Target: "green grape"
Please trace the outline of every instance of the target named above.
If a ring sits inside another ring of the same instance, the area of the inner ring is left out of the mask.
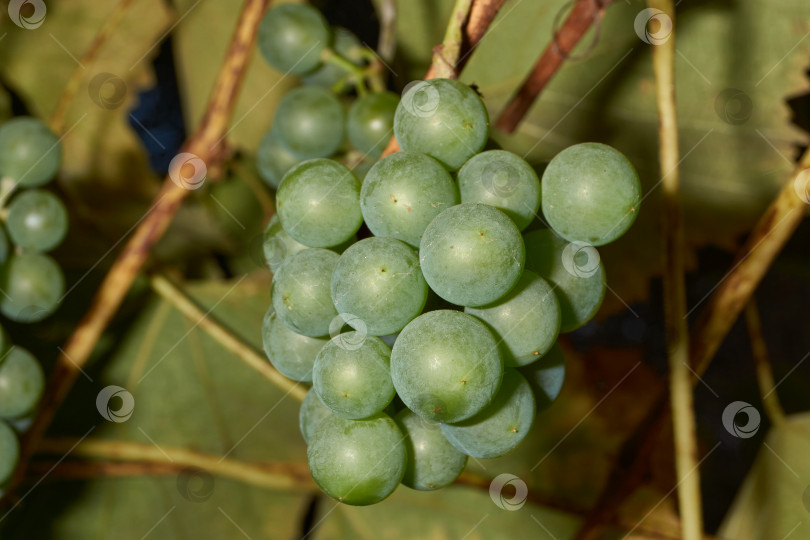
[[[354,419],[367,418],[382,411],[391,401],[395,394],[390,372],[390,348],[379,338],[352,332],[336,336],[323,347],[317,356],[313,372],[313,386],[324,405],[334,413],[345,418]]]
[[[25,191],[14,197],[8,207],[8,215],[6,223],[10,237],[13,243],[22,248],[42,252],[48,251],[56,247],[63,241],[68,229],[68,215],[65,206],[58,197],[47,191],[35,189]]]
[[[8,258],[11,252],[11,246],[6,232],[4,227],[0,223],[0,265],[4,264]]]
[[[313,247],[332,247],[348,241],[359,229],[363,221],[360,206],[360,182],[350,170],[340,163],[326,159],[313,159],[299,164],[286,174],[278,190],[276,197],[277,213],[285,231],[295,240],[305,245]]]
[[[600,143],[582,143],[567,148],[555,156],[544,171],[542,181],[542,201],[543,213],[551,228],[560,236],[570,241],[578,241],[598,246],[614,241],[626,232],[636,219],[641,199],[641,186],[637,172],[628,159],[618,150]]]
[[[281,141],[292,154],[301,160],[313,158],[325,158],[335,153],[343,142],[345,129],[345,113],[342,105],[334,93],[318,87],[300,87],[290,91],[281,100],[275,114],[274,127]]]
[[[336,415],[323,419],[311,435],[307,452],[308,465],[313,478],[319,487],[329,496],[341,502],[352,505],[370,505],[381,501],[390,495],[400,483],[405,469],[406,451],[402,433],[392,419],[383,413],[365,420],[349,420]]]
[[[442,422],[457,422],[472,416],[485,407],[495,395],[500,385],[503,368],[497,345],[491,333],[483,323],[474,317],[461,312],[449,310],[438,310],[425,313],[415,319],[404,328],[397,338],[392,351],[391,362],[391,374],[396,391],[408,408],[427,420]]]
[[[321,421],[334,415],[321,401],[313,387],[309,389],[301,405],[299,413],[299,427],[305,442],[308,443],[313,434],[317,429]]]
[[[483,149],[487,141],[489,130],[489,119],[485,105],[475,91],[468,86],[454,80],[446,79],[432,79],[416,83],[404,94],[397,108],[394,121],[394,132],[399,145],[404,151],[424,153],[438,160],[450,170],[457,170],[468,160]]]
[[[377,162],[367,174],[362,186],[361,197],[361,208],[363,217],[369,229],[377,236],[389,236],[403,241],[417,248],[423,233],[430,222],[445,209],[459,203],[459,197],[457,188],[450,175],[437,161],[423,154],[400,152],[386,157]]]
[[[34,187],[43,185],[50,181],[57,173],[61,164],[62,152],[61,143],[45,124],[36,119],[28,117],[17,117],[0,126],[0,177],[12,179],[18,185],[24,187]]]
[[[500,389],[492,402],[475,416],[459,423],[441,425],[441,429],[451,444],[469,456],[477,458],[492,458],[499,457],[516,448],[529,432],[534,421],[536,413],[535,399],[528,382],[516,369],[505,369]]]
[[[358,66],[362,65],[365,58],[363,52],[364,46],[354,33],[344,27],[333,27],[334,43],[333,50],[345,59]],[[324,63],[314,71],[302,76],[302,82],[308,86],[317,86],[333,90],[336,85],[344,80],[348,83],[347,73],[343,68],[331,63]],[[345,90],[350,86],[347,84]]]
[[[330,286],[331,276],[339,256],[335,253],[326,249],[310,248],[296,253],[285,262],[274,277],[271,294],[273,306],[278,317],[290,329],[305,336],[314,337],[326,336],[329,332],[330,324],[337,314],[331,300]]]
[[[0,366],[0,418],[7,419],[15,419],[32,412],[37,405],[42,395],[45,383],[43,371],[38,361],[29,351],[16,345],[10,349]]]
[[[529,365],[518,368],[529,384],[535,397],[538,411],[548,408],[558,398],[563,386],[566,372],[564,355],[560,345],[556,342],[549,351],[539,360]]]
[[[517,284],[506,296],[495,303],[479,308],[465,308],[465,312],[480,318],[492,328],[499,343],[500,352],[506,366],[516,367],[532,363],[547,353],[557,339],[560,325],[560,307],[552,288],[546,281],[533,272],[525,269]]]
[[[299,334],[289,329],[276,314],[274,309],[271,305],[263,320],[262,331],[263,346],[267,358],[276,369],[290,379],[301,382],[311,382],[313,377],[313,368],[316,357],[323,346],[328,343],[327,339],[310,337]]]
[[[10,479],[16,469],[19,458],[19,452],[20,450],[18,437],[14,430],[5,422],[0,419],[0,485],[2,485]]]
[[[283,228],[277,214],[272,217],[264,231],[263,238],[263,250],[265,258],[272,272],[275,274],[286,259],[308,247],[298,242],[290,237]]]
[[[260,141],[256,156],[256,165],[260,176],[268,185],[274,189],[278,189],[283,176],[294,166],[299,163],[299,159],[289,151],[283,143],[274,129],[270,129],[265,134]]]
[[[560,333],[569,332],[581,327],[594,317],[602,303],[606,290],[605,271],[595,247],[567,242],[557,236],[549,228],[524,233],[524,240],[526,247],[526,268],[536,273],[545,279],[553,286],[561,307],[561,318]]]
[[[405,444],[408,452],[406,468],[402,483],[408,487],[419,490],[433,490],[442,488],[454,482],[465,468],[467,461],[467,456],[452,446],[443,433],[439,424],[427,421],[406,408],[402,410],[394,417],[405,437]]]
[[[258,47],[262,55],[271,66],[280,71],[295,75],[304,74],[318,67],[321,62],[321,53],[330,45],[331,35],[329,25],[321,13],[314,8],[304,4],[283,4],[271,8],[265,14],[258,28]]]
[[[350,108],[347,121],[347,129],[349,140],[356,149],[370,157],[377,158],[381,155],[392,135],[394,116],[400,98],[392,92],[381,92],[368,94],[356,100]]]
[[[51,257],[41,254],[27,253],[13,255],[0,272],[0,287],[5,293],[0,299],[0,311],[7,317],[17,322],[30,323],[41,321],[50,315],[57,309],[65,290],[65,281],[60,267]]]
[[[371,237],[360,241],[348,248],[341,256],[332,275],[331,288],[333,302],[338,312],[351,314],[355,317],[348,322],[353,328],[375,336],[389,335],[398,332],[409,322],[421,313],[427,298],[428,287],[420,270],[418,257],[414,250],[401,241],[386,237]]]
[[[424,276],[430,288],[446,301],[463,306],[482,306],[497,301],[512,289],[519,279],[523,269],[525,254],[523,240],[515,224],[502,212],[491,206],[475,203],[467,203],[449,208],[434,218],[423,234],[420,245],[420,260]]]
[[[464,164],[457,176],[462,203],[472,202],[488,204],[497,208],[509,216],[521,231],[525,229],[537,215],[540,205],[540,182],[534,169],[525,161],[513,153],[501,150],[491,150],[476,155]]]

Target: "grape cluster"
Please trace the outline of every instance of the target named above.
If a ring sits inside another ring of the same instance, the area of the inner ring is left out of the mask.
[[[17,117],[0,126],[0,218],[3,223],[0,227],[0,288],[4,293],[0,298],[0,313],[17,322],[30,323],[41,321],[55,311],[65,290],[65,280],[61,269],[54,259],[45,253],[60,245],[68,231],[68,213],[62,201],[50,191],[42,189],[57,173],[61,160],[61,143],[48,127],[38,120],[30,117]]]
[[[346,504],[367,505],[384,500],[400,483],[417,490],[434,490],[451,484],[463,471],[468,457],[495,458],[511,451],[528,435],[538,410],[549,406],[559,394],[564,376],[564,359],[557,341],[559,333],[578,329],[595,315],[605,295],[605,274],[595,247],[620,237],[634,221],[640,201],[640,182],[630,162],[614,148],[590,142],[573,146],[555,156],[540,179],[534,169],[519,156],[503,150],[484,150],[489,134],[489,117],[484,103],[472,88],[451,79],[432,79],[407,88],[394,112],[393,131],[402,151],[379,159],[361,179],[343,164],[330,159],[314,125],[315,105],[300,115],[281,109],[273,129],[292,152],[293,133],[307,133],[301,140],[322,150],[322,155],[297,153],[296,159],[311,158],[293,165],[281,178],[276,195],[276,213],[264,233],[264,254],[274,275],[270,307],[263,321],[263,345],[269,361],[286,377],[313,385],[302,403],[299,419],[311,474],[323,492]],[[326,40],[324,33],[310,31],[305,44],[287,50],[310,54],[307,43]],[[293,58],[274,49],[264,56],[292,69]],[[328,124],[328,136],[334,135],[332,114],[316,113]],[[318,55],[296,62],[316,70]],[[537,228],[540,208],[550,227]],[[290,93],[297,100],[308,88]]]
[[[26,349],[13,345],[5,331],[0,327],[0,486],[6,483],[13,474],[18,462],[20,450],[19,446],[18,433],[24,431],[29,427],[31,419],[42,396],[45,383],[43,371],[37,359]]]
[[[300,161],[344,155],[355,171],[367,170],[373,159],[379,158],[390,138],[395,112],[399,99],[396,94],[384,90],[369,64],[375,55],[352,32],[342,27],[331,28],[320,12],[310,6],[299,4],[283,4],[269,9],[261,22],[258,39],[260,51],[267,62],[276,69],[300,77],[304,85],[287,93],[277,107],[271,128],[261,139],[257,153],[257,168],[262,178],[275,190],[286,172]],[[355,91],[359,96],[354,100],[347,95]],[[367,78],[371,81],[372,91],[367,88]]]

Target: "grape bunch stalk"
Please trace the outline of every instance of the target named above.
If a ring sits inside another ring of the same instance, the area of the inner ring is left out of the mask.
[[[274,275],[270,307],[263,321],[263,345],[269,361],[286,377],[312,385],[302,404],[299,419],[311,474],[320,488],[336,500],[356,506],[381,502],[401,483],[416,490],[435,490],[451,484],[462,472],[469,458],[494,458],[512,451],[530,434],[537,411],[548,407],[560,393],[566,369],[557,335],[580,328],[596,314],[605,296],[606,276],[596,248],[620,237],[634,222],[640,205],[640,181],[632,164],[616,149],[597,143],[580,143],[557,154],[544,170],[541,181],[531,164],[511,152],[488,148],[489,114],[480,96],[471,87],[449,78],[417,82],[378,110],[392,110],[392,130],[402,151],[379,159],[362,176],[330,156],[339,150],[343,135],[342,110],[338,97],[321,87],[328,59],[329,30],[319,12],[299,4],[271,8],[262,23],[259,42],[265,57],[274,67],[303,75],[304,86],[285,95],[259,153],[260,168],[276,191],[276,213],[264,232],[264,254]],[[378,159],[391,131],[360,138],[361,122],[353,122],[353,112],[372,95],[357,91],[361,97],[351,107],[347,132],[354,147]],[[336,54],[351,62],[347,48],[341,52],[335,31]]]

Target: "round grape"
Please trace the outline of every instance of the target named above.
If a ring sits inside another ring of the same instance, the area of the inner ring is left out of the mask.
[[[268,185],[274,189],[278,189],[283,176],[294,166],[301,161],[287,149],[284,145],[274,129],[270,129],[265,134],[260,141],[256,157],[256,165],[260,176]]]
[[[562,390],[566,372],[564,355],[560,344],[557,343],[538,361],[518,369],[528,382],[535,397],[538,411],[548,408],[557,398]]]
[[[311,382],[313,377],[313,368],[317,354],[328,341],[327,339],[310,337],[299,334],[289,329],[277,316],[271,305],[264,318],[262,328],[262,335],[264,351],[268,359],[277,370],[290,379],[301,382]]]
[[[68,216],[66,208],[60,199],[50,192],[37,189],[25,191],[14,197],[8,207],[8,216],[6,222],[10,238],[17,246],[35,251],[45,252],[54,248],[62,242],[67,232],[68,226]]]
[[[29,351],[19,346],[11,348],[0,365],[0,418],[9,419],[15,419],[32,412],[37,405],[42,395],[45,383],[43,371],[38,361]]]
[[[367,418],[382,411],[391,401],[395,394],[390,372],[390,359],[391,349],[379,338],[372,336],[364,336],[354,331],[336,336],[323,347],[316,358],[313,374],[313,386],[324,405],[334,413],[345,418],[354,419]]]
[[[457,176],[462,203],[482,203],[494,206],[509,216],[521,231],[527,227],[538,213],[540,205],[540,182],[534,169],[525,161],[513,153],[501,150],[491,150],[476,155],[464,164]]]
[[[400,99],[396,94],[389,92],[381,92],[368,94],[356,100],[350,108],[347,121],[347,129],[349,140],[356,149],[370,157],[377,158],[382,154],[393,132],[393,124],[395,112]]]
[[[408,487],[418,490],[434,490],[447,486],[454,482],[465,468],[467,461],[467,456],[455,448],[447,439],[440,428],[440,424],[427,421],[406,408],[402,410],[394,417],[405,437],[405,444],[408,452],[406,468],[402,483]]]
[[[334,415],[321,401],[313,387],[309,389],[301,405],[299,413],[299,427],[305,442],[308,443],[313,434],[317,429],[321,421]]]
[[[355,34],[343,27],[333,27],[334,41],[333,50],[345,59],[358,66],[362,65],[364,58],[362,43]],[[309,86],[316,86],[334,90],[335,85],[343,81],[349,82],[346,71],[341,67],[331,63],[324,63],[314,71],[302,76],[302,82]],[[346,90],[351,86],[347,83],[342,90]]]
[[[384,237],[371,237],[360,241],[348,248],[340,257],[333,273],[331,284],[332,298],[338,312],[352,314],[355,318],[347,322],[356,329],[375,336],[383,336],[398,332],[409,322],[421,313],[427,298],[428,287],[420,270],[418,256],[411,247],[396,239]]]
[[[489,119],[485,105],[475,91],[465,84],[449,79],[433,79],[416,83],[404,94],[397,108],[394,121],[394,131],[398,144],[404,151],[423,153],[435,158],[450,170],[456,170],[474,155],[483,149],[487,141],[489,130]]]
[[[505,369],[500,389],[493,402],[472,418],[453,424],[444,424],[440,427],[450,443],[460,451],[474,458],[493,458],[502,456],[517,447],[528,433],[534,421],[536,410],[535,400],[528,382],[516,369]]]
[[[16,432],[5,422],[0,419],[0,485],[2,485],[10,479],[16,469],[19,458],[19,442]]]
[[[401,481],[405,469],[406,451],[402,434],[394,421],[384,413],[365,420],[351,420],[333,415],[322,420],[315,431],[311,434],[307,454],[309,468],[314,480],[327,495],[341,502],[352,505],[370,505],[381,501],[391,494]]]
[[[301,163],[288,172],[283,179],[276,196],[277,213],[284,229],[293,239],[305,245],[313,247],[332,247],[348,241],[359,229],[363,221],[360,206],[360,182],[350,170],[340,163],[326,159],[315,159]]]
[[[561,307],[561,317],[560,332],[569,332],[581,327],[594,317],[602,303],[606,290],[605,271],[595,247],[574,243],[569,243],[557,236],[548,228],[525,233],[524,238],[526,249],[526,268],[536,273],[548,281],[553,287]]]
[[[332,273],[339,257],[336,253],[325,249],[311,248],[296,253],[282,266],[274,277],[271,294],[272,304],[279,319],[290,329],[305,336],[314,337],[326,336],[329,332],[330,324],[337,314],[331,300],[330,285]]]
[[[533,272],[525,270],[517,284],[506,296],[495,303],[479,308],[465,308],[465,312],[480,318],[490,326],[499,342],[500,351],[505,365],[515,367],[530,364],[546,354],[555,342],[559,333],[560,321],[560,307],[552,288],[546,281]]]
[[[551,228],[560,236],[570,241],[580,241],[596,246],[603,245],[615,240],[625,233],[636,219],[641,201],[641,186],[637,172],[628,159],[616,149],[600,143],[582,143],[567,148],[555,156],[544,171],[542,181],[542,201],[543,213]]]
[[[305,4],[282,4],[271,8],[265,14],[258,28],[258,47],[266,61],[276,70],[295,75],[304,74],[318,67],[323,50],[329,46],[331,38],[329,25],[321,13],[316,9]]]
[[[18,185],[24,187],[35,187],[43,185],[50,181],[57,173],[61,164],[62,152],[61,143],[45,124],[36,119],[28,117],[17,117],[0,126],[0,177],[11,178]]]
[[[317,87],[300,87],[288,92],[279,103],[274,120],[274,129],[287,149],[295,156],[302,160],[313,158],[325,158],[335,153],[343,142],[345,127],[345,113],[339,99],[330,91]]]
[[[448,310],[439,310],[426,313],[416,318],[404,328],[397,338],[392,351],[391,362],[391,374],[396,391],[407,407],[427,420],[441,422],[457,422],[473,416],[490,402],[500,386],[503,368],[497,345],[491,333],[481,321],[465,313]]]
[[[361,197],[361,206],[362,214],[369,229],[377,236],[389,236],[403,241],[417,248],[423,233],[430,222],[445,209],[458,204],[459,200],[458,190],[449,173],[435,160],[423,154],[400,152],[386,157],[376,163],[368,172],[362,186]]]
[[[431,289],[444,299],[454,304],[465,306],[482,306],[497,301],[513,288],[522,273],[525,257],[523,240],[515,224],[502,212],[488,205],[473,203],[467,203],[449,208],[434,218],[422,236],[419,255],[424,276]]]
[[[43,320],[56,310],[65,290],[64,276],[59,266],[51,257],[41,254],[26,253],[13,255],[0,272],[0,287],[5,293],[0,299],[0,310],[7,317],[17,322],[31,323]]]
[[[263,238],[263,250],[265,258],[272,272],[275,274],[283,262],[289,257],[300,251],[308,248],[290,237],[283,228],[277,214],[272,217],[264,231]]]

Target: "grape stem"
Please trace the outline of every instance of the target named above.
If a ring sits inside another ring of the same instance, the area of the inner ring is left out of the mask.
[[[396,49],[396,32],[397,10],[396,0],[375,0],[374,5],[380,24],[380,30],[377,48],[377,52],[382,60],[389,63],[393,60]]]
[[[151,248],[163,235],[189,191],[167,176],[153,206],[139,224],[114,263],[98,290],[90,307],[59,354],[34,422],[22,442],[20,463],[6,494],[14,492],[13,488],[25,474],[28,461],[41,440],[55,413],[68,393],[103,332],[111,320],[147,259]],[[253,48],[259,24],[269,0],[245,0],[238,22],[204,116],[194,133],[183,146],[183,151],[196,155],[212,170],[216,169],[226,154],[222,141],[226,134],[236,100]]]
[[[745,308],[745,318],[751,344],[752,352],[755,361],[757,378],[764,408],[771,423],[778,426],[785,423],[786,416],[778,397],[773,373],[765,340],[763,335],[760,317],[756,299],[752,296]]]
[[[674,77],[675,29],[666,41],[653,46],[652,55],[659,119],[659,149],[662,183],[662,226],[664,263],[663,268],[663,297],[669,366],[669,382],[670,398],[673,414],[674,448],[678,499],[684,540],[700,540],[703,533],[703,525],[696,431],[691,370],[689,366],[689,338],[687,322],[686,289],[684,273],[684,235],[680,191],[678,133]],[[673,0],[648,0],[649,6],[667,14],[674,22],[675,12]]]
[[[614,0],[577,0],[573,8],[559,30],[554,32],[550,41],[542,53],[531,72],[500,114],[494,125],[505,133],[512,133],[546,86],[556,73],[581,39],[594,23],[602,18],[606,9]]]
[[[432,64],[436,78],[449,78],[456,79],[458,75],[456,68],[460,57],[463,38],[464,24],[469,16],[472,5],[472,0],[456,0],[455,4],[448,23],[442,44],[434,48]]]
[[[238,357],[249,366],[286,393],[302,401],[307,391],[306,387],[287,378],[277,371],[263,355],[237,337],[234,333],[216,321],[210,314],[206,314],[183,290],[164,275],[156,274],[150,278],[150,287],[166,301],[196,324],[212,338]]]

